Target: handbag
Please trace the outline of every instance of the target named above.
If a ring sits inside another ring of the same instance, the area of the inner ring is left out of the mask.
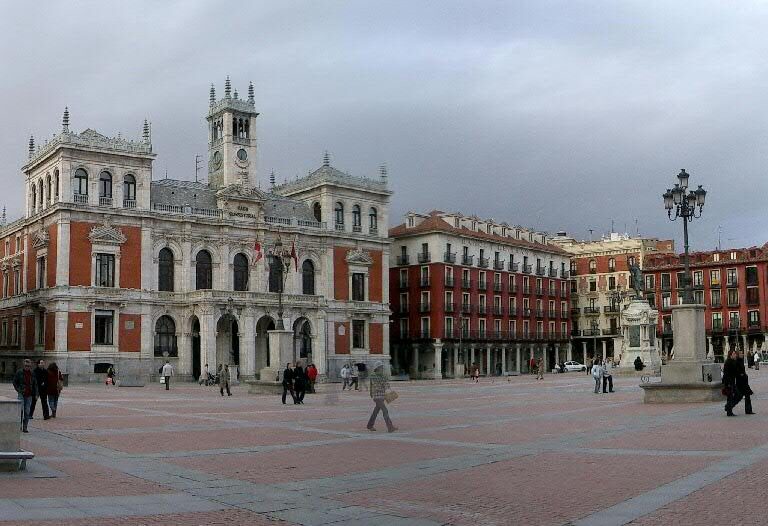
[[[384,396],[384,399],[386,403],[390,403],[394,401],[399,398],[399,397],[398,393],[392,390],[387,392],[386,392]]]
[[[721,390],[721,394],[726,397],[729,397],[730,395],[730,387],[728,386],[723,386]]]

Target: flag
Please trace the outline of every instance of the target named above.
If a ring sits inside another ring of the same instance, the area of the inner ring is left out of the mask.
[[[298,266],[297,255],[295,247],[295,239],[292,243],[291,253],[290,255],[294,262],[295,268],[298,273]]]
[[[263,258],[263,252],[262,254],[261,244],[257,241],[256,240],[255,247],[255,253],[254,264],[258,262],[259,260]]]

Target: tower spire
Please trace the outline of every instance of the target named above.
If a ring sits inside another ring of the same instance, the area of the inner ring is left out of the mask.
[[[29,157],[30,159],[33,157],[35,150],[35,146],[34,137],[35,136],[31,135],[29,141]]]
[[[248,91],[248,101],[251,105],[255,103],[254,91],[254,87],[252,82],[253,81],[249,82]]]
[[[239,100],[239,97],[237,89],[234,90],[233,98],[237,100],[238,98]]]
[[[275,186],[276,182],[275,177],[275,173],[273,169],[270,174],[269,181],[270,179],[270,184],[273,188]]]
[[[214,84],[212,83],[210,88],[209,95],[209,100],[210,106],[214,106],[216,101],[215,88]]]
[[[382,182],[386,184],[388,176],[388,171],[386,163],[383,163],[380,167],[380,177]]]
[[[327,150],[324,152],[323,161],[323,166],[325,167],[329,167],[330,165],[330,158],[329,153]]]
[[[231,96],[231,85],[230,78],[231,77],[227,76],[225,82],[225,98],[230,100]]]
[[[69,132],[69,119],[70,115],[69,114],[68,107],[65,107],[62,120],[62,132],[67,133]]]
[[[150,140],[151,137],[149,124],[147,119],[144,119],[143,128],[143,142],[148,143],[152,142]]]

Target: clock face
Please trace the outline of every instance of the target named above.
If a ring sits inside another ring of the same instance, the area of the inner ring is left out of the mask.
[[[222,161],[222,154],[218,151],[216,151],[213,155],[213,164],[215,169],[219,169],[221,167]]]
[[[237,158],[241,161],[246,161],[248,157],[246,150],[242,148],[238,150],[237,154]]]

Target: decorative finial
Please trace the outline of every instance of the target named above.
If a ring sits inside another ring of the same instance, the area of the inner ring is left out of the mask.
[[[249,82],[248,93],[248,102],[252,104],[256,103],[255,102],[254,91],[254,87],[252,82]]]
[[[230,100],[231,96],[231,84],[229,76],[227,76],[225,82],[225,98]]]
[[[330,159],[329,152],[326,150],[323,157],[323,166],[325,167],[329,167],[330,165]]]
[[[239,97],[237,89],[234,90],[233,98],[235,99],[239,99]]]
[[[149,124],[147,119],[145,119],[143,125],[143,142],[148,143],[150,142],[150,129]]]
[[[270,184],[273,188],[275,186],[276,182],[275,173],[273,169],[270,174]]]
[[[209,96],[209,100],[210,106],[214,106],[216,101],[215,88],[214,84],[212,82],[210,89]]]
[[[3,206],[1,221],[1,223],[4,227],[5,226],[7,221],[6,206]]]
[[[62,131],[65,133],[69,132],[69,114],[68,107],[65,107],[62,120]]]
[[[380,175],[382,182],[386,182],[387,181],[388,173],[387,167],[385,163],[380,166]]]
[[[30,159],[33,157],[35,150],[35,146],[34,137],[35,136],[31,135],[29,141],[29,157]]]

